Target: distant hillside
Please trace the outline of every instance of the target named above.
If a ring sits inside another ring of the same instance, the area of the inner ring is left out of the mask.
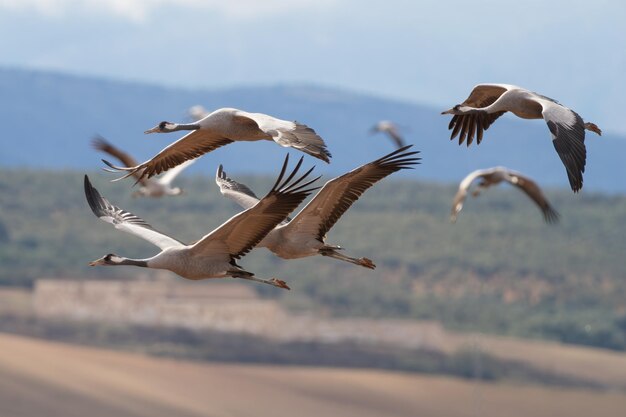
[[[405,128],[405,137],[423,152],[423,166],[417,171],[401,175],[443,181],[457,181],[472,169],[498,165],[504,165],[527,173],[547,185],[568,186],[565,171],[551,143],[547,129],[542,121],[525,122],[510,116],[503,118],[488,131],[482,145],[468,148],[450,142],[447,127],[450,118],[439,115],[441,109],[318,86],[245,87],[225,90],[183,90],[149,85],[13,69],[0,69],[0,108],[3,118],[0,165],[37,168],[68,168],[95,169],[101,166],[101,155],[89,148],[89,140],[97,132],[126,149],[139,159],[146,159],[181,135],[176,134],[144,136],[142,132],[162,120],[180,121],[186,117],[186,108],[199,103],[207,108],[236,107],[255,112],[265,112],[282,118],[296,120],[310,125],[326,140],[334,157],[329,167],[315,160],[320,172],[329,174],[343,172],[388,152],[391,148],[389,142],[381,135],[369,136],[368,129],[379,119],[392,119]],[[626,138],[606,134],[600,138],[590,135],[588,139],[588,156],[585,191],[598,190],[626,192],[622,159],[626,151]],[[206,157],[191,170],[212,174],[219,163],[223,163],[230,172],[274,172],[285,151],[270,143],[231,145]]]
[[[454,187],[390,178],[366,193],[329,233],[328,242],[344,246],[348,255],[369,257],[379,266],[373,271],[333,259],[319,257],[290,261],[281,260],[262,249],[253,251],[239,262],[243,267],[263,277],[276,276],[286,280],[294,290],[289,292],[262,285],[251,285],[266,296],[279,298],[289,307],[300,311],[311,309],[342,316],[419,318],[440,321],[451,327],[546,338],[623,350],[626,346],[626,286],[623,257],[626,252],[626,197],[547,190],[548,195],[562,216],[560,224],[546,227],[537,208],[523,195],[515,190],[495,189],[469,201],[455,226],[447,221]],[[94,218],[84,198],[81,172],[31,172],[24,170],[0,170],[0,269],[0,284],[28,285],[40,277],[104,278],[153,277],[171,273],[127,267],[88,267],[87,262],[111,252],[130,257],[146,257],[157,253],[153,246],[137,238],[119,232]],[[129,183],[109,183],[106,173],[92,172],[92,183],[112,202],[140,216],[159,229],[189,243],[232,216],[238,209],[220,195],[211,177],[181,178],[180,184],[189,192],[184,197],[153,200],[131,198]],[[238,177],[261,194],[270,187],[270,177]]]

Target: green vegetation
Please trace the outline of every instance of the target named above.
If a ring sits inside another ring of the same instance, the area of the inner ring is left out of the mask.
[[[563,217],[557,226],[545,226],[538,209],[519,192],[503,188],[490,190],[477,199],[470,198],[456,225],[447,222],[454,187],[389,179],[369,191],[341,220],[329,234],[328,242],[342,245],[350,255],[371,257],[379,267],[372,271],[332,259],[319,257],[286,262],[263,250],[254,251],[239,263],[260,276],[276,276],[286,280],[294,290],[287,292],[259,285],[254,288],[267,297],[278,297],[286,306],[296,309],[309,309],[340,316],[399,317],[437,320],[452,328],[545,338],[622,350],[626,349],[626,276],[623,257],[626,253],[626,197],[546,190],[550,199]],[[132,268],[89,268],[87,262],[111,252],[133,257],[147,257],[158,250],[139,239],[115,230],[94,218],[84,199],[81,172],[36,172],[5,170],[0,171],[0,234],[0,284],[28,286],[39,277],[57,277],[126,279],[140,275],[151,276],[158,272]],[[184,197],[153,200],[130,198],[130,181],[110,184],[108,174],[91,173],[93,184],[112,202],[140,216],[163,231],[185,241],[194,241],[230,217],[238,208],[221,196],[211,178],[181,178],[181,182],[188,192]],[[270,179],[241,177],[260,195],[270,187]]]

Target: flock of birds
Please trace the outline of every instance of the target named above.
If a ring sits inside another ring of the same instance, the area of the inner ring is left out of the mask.
[[[320,255],[330,257],[372,269],[376,266],[370,259],[351,257],[341,253],[342,247],[326,243],[326,235],[339,219],[363,193],[379,181],[396,171],[413,168],[420,162],[419,151],[412,151],[401,136],[398,127],[390,121],[382,121],[372,128],[372,132],[385,132],[397,147],[395,151],[329,181],[321,187],[313,185],[320,177],[310,178],[314,166],[302,173],[303,156],[290,170],[288,154],[272,189],[260,199],[249,187],[230,178],[220,164],[215,179],[221,193],[245,209],[194,243],[186,244],[157,230],[141,218],[112,204],[93,187],[88,177],[84,178],[85,193],[90,208],[97,217],[118,229],[135,235],[159,247],[161,251],[153,257],[142,259],[130,259],[110,253],[89,265],[127,265],[168,270],[191,280],[230,277],[250,280],[288,289],[286,282],[276,278],[262,279],[238,265],[236,261],[256,247],[265,247],[281,258],[292,259]],[[258,113],[250,113],[232,108],[223,108],[207,114],[199,105],[189,109],[195,122],[183,124],[164,121],[144,133],[191,131],[144,163],[138,163],[130,156],[100,137],[93,140],[93,147],[120,160],[122,167],[104,160],[108,171],[125,173],[114,182],[132,176],[140,187],[133,195],[155,197],[181,194],[183,189],[171,185],[176,176],[199,157],[220,147],[236,141],[273,141],[282,146],[294,148],[327,163],[332,158],[323,139],[309,126]],[[585,129],[600,135],[601,131],[595,124],[586,122],[575,112],[551,99],[516,86],[501,84],[482,84],[475,87],[465,101],[442,113],[454,115],[450,123],[451,140],[458,136],[460,144],[481,143],[485,131],[502,114],[510,112],[521,118],[546,120],[554,146],[565,167],[571,188],[576,193],[582,188],[586,160]],[[556,222],[559,216],[536,183],[521,173],[502,167],[472,171],[460,184],[452,206],[451,221],[455,222],[471,186],[478,179],[478,184],[472,194],[477,196],[481,190],[505,181],[525,192],[539,206],[546,222]],[[305,199],[316,191],[315,195],[294,218],[288,217]],[[152,178],[164,172],[162,177]]]

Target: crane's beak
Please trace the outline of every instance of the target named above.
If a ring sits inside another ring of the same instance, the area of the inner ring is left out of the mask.
[[[161,131],[161,129],[159,125],[156,126],[150,129],[145,131],[144,134],[156,133],[160,133]]]
[[[453,111],[454,113],[454,108],[451,108],[451,109],[441,112],[442,115],[449,114],[454,114]]]
[[[98,266],[105,265],[104,257],[90,262],[89,262],[88,266]]]

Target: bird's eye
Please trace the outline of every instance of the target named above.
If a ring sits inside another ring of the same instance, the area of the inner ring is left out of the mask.
[[[163,122],[159,123],[159,129],[164,130],[167,124],[167,122],[165,121],[161,121]]]
[[[110,259],[115,255],[113,254],[108,254],[105,256],[105,260],[108,261],[112,260]]]

